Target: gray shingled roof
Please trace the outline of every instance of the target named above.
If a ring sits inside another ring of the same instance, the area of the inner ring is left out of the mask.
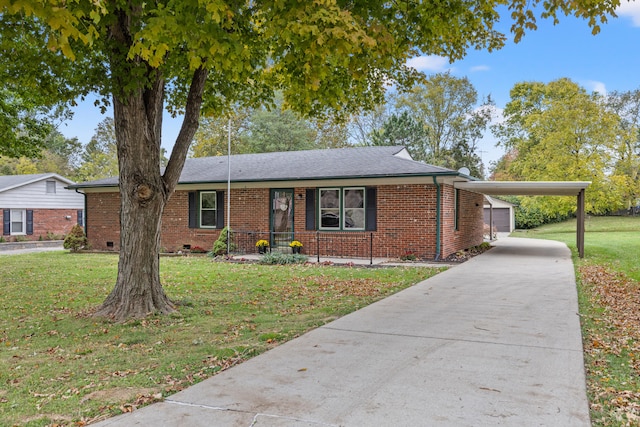
[[[10,189],[18,187],[34,182],[53,177],[62,181],[68,184],[73,184],[73,181],[67,179],[57,174],[53,173],[44,173],[42,174],[14,175],[6,175],[0,176],[0,192],[6,191]]]
[[[270,153],[231,155],[231,181],[236,182],[311,180],[346,178],[361,178],[440,175],[457,175],[456,171],[426,164],[409,159],[400,155],[405,147],[393,146],[381,146],[379,147],[359,147]],[[180,184],[197,183],[212,183],[227,182],[228,170],[228,156],[194,158],[187,159],[179,181]],[[71,188],[84,188],[117,185],[117,178],[109,178],[75,185]]]

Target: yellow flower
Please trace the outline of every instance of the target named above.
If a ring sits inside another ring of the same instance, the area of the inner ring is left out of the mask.
[[[302,243],[296,240],[293,241],[288,245],[293,248],[294,247],[301,247],[303,246]]]
[[[267,247],[269,246],[269,242],[267,240],[261,239],[256,242],[256,247]]]

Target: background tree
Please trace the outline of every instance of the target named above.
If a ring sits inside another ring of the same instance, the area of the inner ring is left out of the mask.
[[[547,84],[535,82],[519,83],[510,91],[511,99],[504,109],[505,121],[492,128],[501,146],[515,156],[506,164],[506,175],[516,179],[535,181],[562,180],[574,180],[593,181],[586,195],[586,210],[592,213],[602,213],[620,208],[621,200],[620,188],[616,184],[615,173],[611,173],[613,164],[611,155],[617,136],[618,118],[607,109],[603,98],[597,94],[589,94],[581,87],[568,79],[560,79]],[[527,198],[522,201],[523,206],[536,205],[544,214],[565,216],[576,208],[573,198]]]
[[[190,157],[202,157],[226,155],[228,150],[229,126],[231,120],[231,138],[232,154],[240,154],[250,152],[247,148],[243,146],[244,142],[241,137],[245,131],[252,110],[247,109],[241,110],[239,109],[225,116],[207,116],[202,118],[199,128],[195,135],[193,143],[190,149]]]
[[[108,117],[99,123],[91,140],[87,143],[81,156],[81,164],[76,173],[77,180],[81,182],[85,181],[89,181],[116,176],[118,175],[118,169],[117,148],[114,123],[113,118]]]
[[[0,156],[36,158],[44,148],[47,138],[55,128],[55,123],[69,116],[68,103],[87,93],[90,88],[82,88],[67,84],[66,80],[76,78],[76,69],[64,66],[68,60],[58,52],[46,48],[46,40],[52,40],[55,36],[50,29],[31,19],[23,19],[23,16],[5,12],[0,14],[0,79],[2,86],[0,93]],[[82,56],[77,58],[78,67],[84,66],[84,60]],[[5,9],[4,4],[0,2],[0,8]]]
[[[242,145],[246,147],[249,152],[258,153],[305,150],[316,148],[317,133],[308,121],[298,118],[293,111],[277,108],[272,110],[264,109],[255,110],[252,115],[245,131],[241,136]]]
[[[622,192],[624,201],[624,207],[630,208],[638,205],[640,196],[640,90],[610,93],[606,98],[609,106],[619,119],[619,135],[615,142],[615,147],[613,151],[615,174]]]
[[[494,28],[500,17],[495,8],[504,4],[496,0],[450,1],[445,6],[428,1],[411,3],[378,1],[265,2],[261,1],[227,3],[220,0],[187,1],[69,2],[30,0],[0,0],[0,12],[36,28],[33,47],[56,54],[49,75],[64,77],[64,83],[79,92],[96,91],[113,104],[115,129],[118,153],[121,209],[120,255],[116,285],[96,314],[120,320],[153,312],[168,313],[175,309],[160,284],[158,256],[161,214],[178,181],[202,110],[218,115],[234,104],[255,106],[272,100],[276,91],[282,92],[286,106],[304,114],[321,115],[335,110],[348,114],[381,102],[389,80],[407,88],[417,77],[416,72],[404,66],[407,59],[419,52],[445,56],[453,60],[461,58],[469,48],[501,48],[505,37]],[[571,14],[588,19],[595,31],[620,2],[615,1],[604,3],[581,0],[567,3],[513,0],[508,2],[516,40],[529,28],[535,28],[535,8],[542,5],[542,15],[553,19],[562,14]],[[184,120],[165,170],[160,173],[162,114],[164,105],[173,113],[184,113]],[[36,72],[39,68],[26,60],[15,63]],[[59,51],[70,60],[63,62]]]
[[[455,77],[448,73],[438,73],[428,78],[425,83],[414,86],[409,92],[398,96],[396,105],[399,110],[408,112],[415,121],[423,127],[424,142],[413,147],[412,155],[415,159],[431,164],[456,169],[464,166],[473,171],[476,176],[483,176],[483,169],[480,158],[476,153],[478,141],[482,136],[491,118],[489,108],[477,108],[478,99],[477,92],[468,79]]]
[[[403,111],[398,114],[392,114],[378,130],[374,130],[370,135],[371,145],[399,145],[406,146],[412,155],[424,152],[427,139],[427,132],[422,124],[415,121],[408,111]]]

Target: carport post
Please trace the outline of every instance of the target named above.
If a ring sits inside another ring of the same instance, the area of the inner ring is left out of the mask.
[[[584,245],[585,223],[585,190],[581,189],[577,197],[577,243],[578,253],[580,258],[584,258]]]

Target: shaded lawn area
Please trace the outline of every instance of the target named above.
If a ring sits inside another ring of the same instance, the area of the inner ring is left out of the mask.
[[[585,258],[581,260],[577,256],[575,240],[575,220],[541,227],[527,232],[514,235],[563,241],[572,249],[576,270],[586,372],[592,422],[593,426],[640,426],[640,217],[591,217],[586,222],[585,247]]]
[[[158,400],[312,329],[423,280],[443,270],[426,268],[351,268],[328,266],[273,266],[220,263],[205,257],[161,258],[161,280],[169,297],[179,303],[179,312],[169,316],[158,316],[117,324],[89,317],[111,290],[116,279],[117,257],[113,255],[79,254],[50,252],[1,257],[0,296],[0,425],[80,425],[132,410],[141,405]]]

